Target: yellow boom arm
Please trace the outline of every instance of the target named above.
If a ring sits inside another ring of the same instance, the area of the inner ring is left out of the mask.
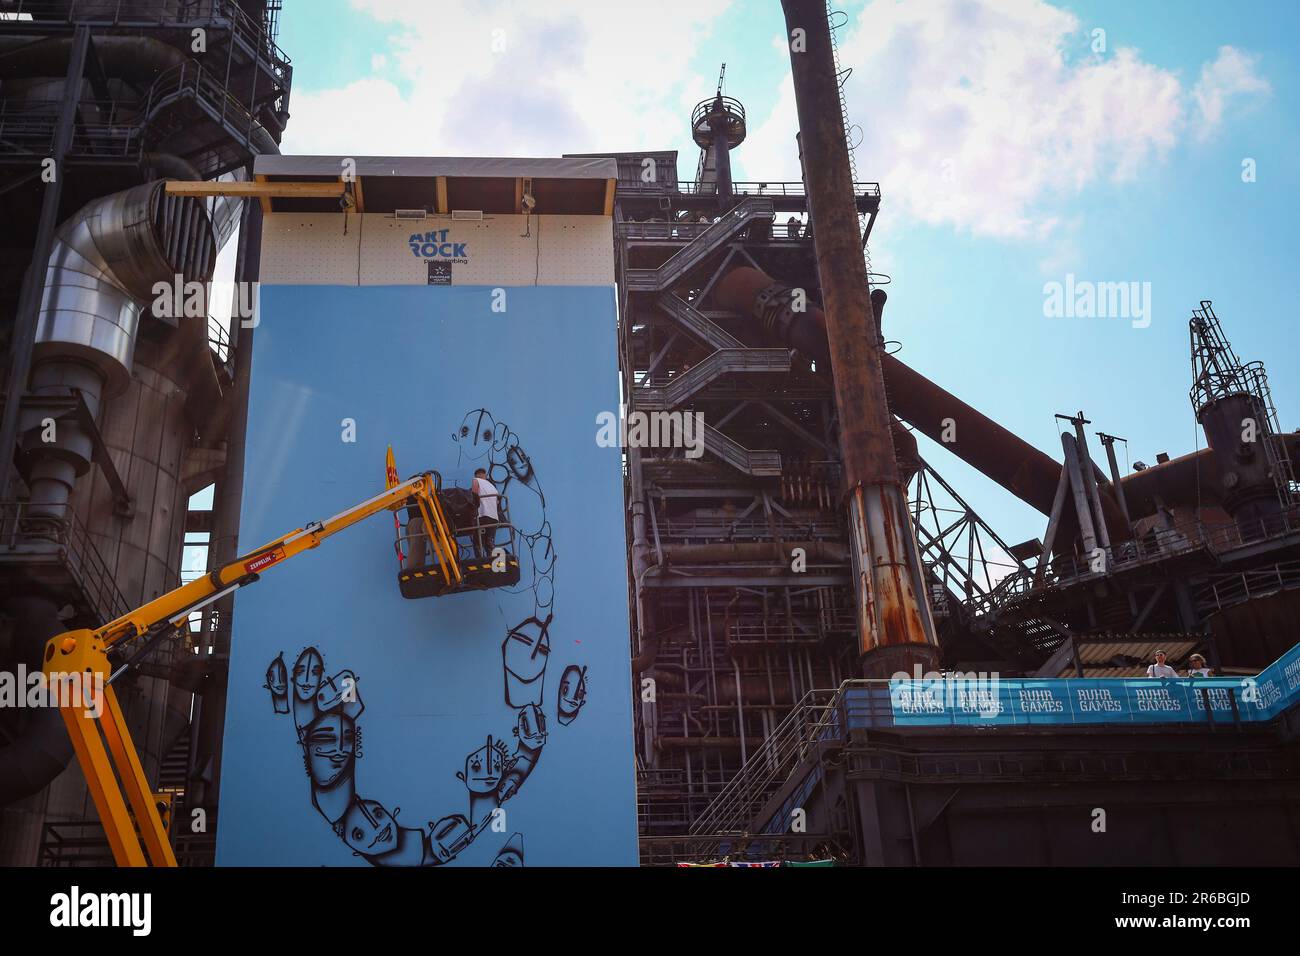
[[[433,475],[425,472],[329,519],[311,523],[250,552],[200,578],[179,587],[97,629],[70,630],[49,640],[44,653],[44,670],[50,691],[57,702],[118,866],[145,866],[147,857],[154,866],[177,866],[167,834],[112,687],[107,650],[124,642],[169,632],[183,624],[191,613],[256,580],[262,572],[321,544],[325,539],[379,512],[417,506],[447,584],[462,579],[455,543],[439,501]]]

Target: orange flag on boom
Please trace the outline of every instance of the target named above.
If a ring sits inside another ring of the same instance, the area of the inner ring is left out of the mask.
[[[392,446],[388,445],[386,456],[386,490],[397,486],[400,482],[396,468]],[[395,543],[395,548],[400,563],[405,560],[401,547],[401,522],[394,508],[394,522],[397,535]]]

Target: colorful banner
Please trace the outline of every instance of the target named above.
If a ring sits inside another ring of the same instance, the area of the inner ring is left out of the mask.
[[[914,726],[1008,726],[1195,723],[1271,720],[1300,700],[1300,649],[1300,644],[1254,677],[1090,679],[946,679],[940,677],[890,680],[889,686],[853,687],[846,692],[845,707],[849,727]],[[839,730],[837,725],[826,732],[832,736]]]

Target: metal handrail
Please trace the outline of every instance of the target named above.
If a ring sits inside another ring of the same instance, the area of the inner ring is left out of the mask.
[[[258,124],[255,115],[231,95],[227,87],[196,61],[187,60],[161,74],[151,86],[143,115],[150,117],[156,109],[178,96],[191,91],[196,101],[213,113],[217,121],[233,130],[240,129],[235,124],[236,119],[242,125],[243,146],[250,146],[253,127]]]
[[[0,14],[0,22],[29,22],[40,28],[62,23],[106,27],[192,26],[228,20],[232,31],[254,50],[265,50],[272,65],[288,67],[292,61],[277,45],[271,33],[269,20],[265,29],[245,12],[235,0],[184,0],[179,4],[174,0],[157,0],[150,9],[139,0],[128,3],[118,0],[110,7],[111,0],[38,0],[9,0]]]
[[[719,833],[738,828],[746,829],[749,821],[767,797],[769,785],[779,777],[783,780],[785,771],[805,755],[810,744],[818,739],[817,731],[826,724],[826,715],[837,705],[840,691],[814,689],[804,695],[758,749],[751,754],[731,781],[691,825],[689,833]]]
[[[629,286],[644,291],[668,288],[697,266],[735,233],[759,221],[771,221],[776,212],[770,197],[751,197],[744,199],[717,220],[711,223],[691,241],[654,269],[630,269],[624,274]]]
[[[113,577],[85,527],[68,505],[63,505],[64,515],[51,517],[43,510],[32,514],[30,502],[15,500],[0,501],[0,552],[23,553],[26,548],[44,541],[56,545],[64,565],[73,575],[86,598],[103,620],[112,620],[126,614],[129,608]]]
[[[722,375],[740,373],[756,373],[788,371],[791,363],[790,350],[781,348],[746,348],[742,349],[717,349],[688,370],[671,378],[666,384],[639,388],[635,399],[641,407],[677,408],[694,394]]]
[[[1118,543],[1105,550],[1104,571],[1094,571],[1091,557],[1080,555],[1065,555],[1051,561],[1046,568],[1045,584],[1051,586],[1063,585],[1202,550],[1218,560],[1220,556],[1237,548],[1261,543],[1290,534],[1300,533],[1300,506],[1255,519],[1209,524],[1197,519],[1185,519],[1174,523],[1172,527],[1158,530],[1151,536]],[[976,615],[993,612],[1037,592],[1022,575],[1015,575],[1007,589],[982,596],[966,603],[967,609]]]
[[[209,347],[221,363],[226,364],[230,359],[230,339],[226,329],[215,317],[208,315],[208,337]]]
[[[474,535],[481,529],[490,529],[494,536],[494,547],[506,546],[506,554],[517,556],[519,533],[510,520],[508,498],[504,495],[497,495],[498,519],[495,523],[481,525],[477,523],[463,527],[448,526],[448,530],[452,541],[457,545],[458,557],[465,557],[464,546],[459,539],[468,538],[473,546]],[[411,553],[407,549],[413,540],[422,539],[427,543],[429,536],[428,531],[412,534],[406,531],[408,524],[398,519],[395,523],[395,540],[398,551],[403,557],[403,565]],[[503,528],[507,530],[507,539],[504,543],[499,540],[499,531]]]
[[[732,184],[734,193],[739,196],[750,197],[789,198],[803,198],[807,196],[804,184],[798,181],[778,182],[738,181]],[[881,194],[880,184],[876,182],[854,182],[854,191],[856,196],[874,198],[879,198]],[[678,191],[684,194],[701,194],[702,190],[696,183],[680,183]]]

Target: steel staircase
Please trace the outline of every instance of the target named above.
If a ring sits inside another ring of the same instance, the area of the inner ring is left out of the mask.
[[[758,223],[770,225],[775,215],[774,203],[770,198],[750,197],[744,199],[718,220],[705,229],[693,240],[655,269],[627,269],[624,278],[628,290],[634,292],[655,292],[673,287],[699,266],[723,245],[741,232]]]
[[[734,777],[691,825],[689,832],[693,835],[740,834],[749,833],[755,819],[787,782],[793,772],[812,752],[815,745],[829,731],[841,690],[814,690],[807,693],[792,709],[759,749],[751,754]]]
[[[696,365],[663,387],[644,388],[637,391],[636,404],[640,410],[666,410],[679,407],[703,388],[723,375],[741,373],[787,373],[790,369],[790,352],[785,349],[755,348],[722,348],[712,353]]]
[[[782,473],[780,453],[774,450],[750,450],[711,426],[703,424],[703,446],[708,452],[738,470],[754,476],[778,476]]]
[[[732,348],[745,348],[744,344],[693,306],[675,294],[667,293],[657,299],[656,304],[666,313],[685,331],[700,341],[717,349]]]

